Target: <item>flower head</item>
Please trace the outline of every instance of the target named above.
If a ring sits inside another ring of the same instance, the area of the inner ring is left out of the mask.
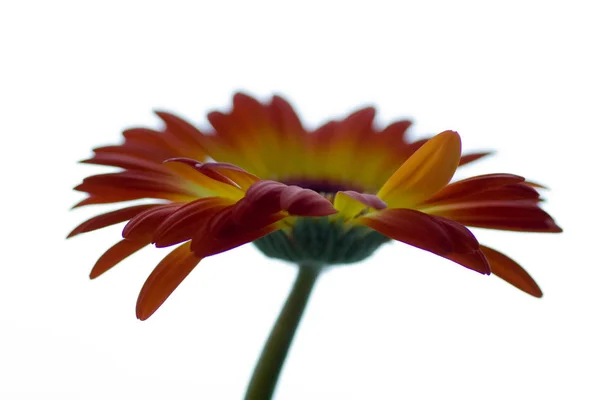
[[[433,253],[483,274],[494,274],[533,296],[542,296],[539,287],[517,263],[496,250],[480,245],[467,226],[530,232],[561,232],[552,218],[540,208],[539,187],[513,174],[490,174],[449,183],[459,165],[478,159],[487,153],[461,155],[461,139],[455,131],[445,131],[428,140],[409,142],[405,137],[410,121],[397,121],[380,130],[374,126],[375,109],[364,108],[339,121],[331,121],[312,131],[306,130],[289,104],[276,95],[267,103],[261,103],[247,95],[235,94],[231,113],[212,112],[207,117],[214,130],[205,133],[170,113],[156,112],[165,124],[161,132],[143,128],[129,129],[123,133],[125,143],[95,149],[93,157],[83,162],[118,167],[121,171],[87,177],[76,189],[88,194],[77,206],[156,198],[156,203],[130,206],[91,218],[74,229],[68,237],[126,221],[122,239],[99,258],[90,275],[94,279],[148,244],[158,247],[178,246],[157,265],[143,286],[138,299],[137,317],[145,320],[158,308],[202,259],[251,242],[269,256],[307,265],[322,266],[360,261],[372,254],[382,243],[394,239]]]

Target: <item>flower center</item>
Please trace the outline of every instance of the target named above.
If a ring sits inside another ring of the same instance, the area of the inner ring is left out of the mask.
[[[293,185],[301,187],[306,189],[310,189],[316,192],[324,194],[332,195],[339,191],[354,190],[352,191],[363,192],[363,188],[359,187],[358,185],[324,180],[305,179],[299,178],[301,179],[292,179],[281,181],[287,185]]]
[[[302,265],[324,266],[359,262],[370,256],[382,244],[390,240],[387,237],[365,226],[348,226],[338,219],[327,217],[314,218],[298,218],[293,227],[288,230],[279,230],[253,242],[265,255]]]

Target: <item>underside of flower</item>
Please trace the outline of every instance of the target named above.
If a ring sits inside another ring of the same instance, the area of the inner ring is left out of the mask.
[[[354,263],[364,260],[374,253],[380,245],[389,241],[388,237],[364,226],[356,226],[350,227],[346,226],[339,220],[326,217],[319,218],[298,218],[295,223],[290,229],[276,231],[255,241],[254,244],[267,256],[302,265],[325,266]]]
[[[375,109],[369,107],[360,110],[339,121],[331,121],[314,130],[306,130],[289,104],[277,95],[265,104],[245,95],[236,94],[231,113],[214,112],[207,115],[214,131],[203,132],[172,114],[157,112],[165,125],[162,131],[139,128],[124,131],[124,144],[98,148],[86,163],[120,167],[121,171],[87,177],[76,189],[88,194],[77,206],[156,198],[156,203],[130,206],[92,218],[76,228],[69,237],[126,221],[123,239],[103,254],[92,270],[91,278],[97,277],[127,257],[150,244],[159,247],[179,246],[160,262],[142,287],[137,306],[137,317],[145,320],[157,309],[202,259],[252,242],[267,256],[305,265],[322,266],[358,262],[368,257],[382,244],[392,239],[426,250],[482,274],[492,273],[531,295],[542,296],[541,290],[525,270],[504,254],[480,244],[467,226],[530,232],[561,232],[552,218],[540,208],[539,186],[513,174],[488,174],[450,183],[458,166],[483,157],[486,153],[461,155],[461,138],[455,131],[445,131],[428,140],[408,141],[405,134],[411,122],[397,121],[382,129],[374,126]]]

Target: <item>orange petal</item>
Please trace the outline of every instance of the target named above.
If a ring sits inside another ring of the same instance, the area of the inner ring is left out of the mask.
[[[137,318],[141,320],[145,320],[151,316],[164,302],[201,260],[192,253],[190,249],[190,242],[186,242],[167,255],[157,266],[152,272],[144,284],[141,290],[137,301],[136,312]]]
[[[110,269],[123,260],[147,245],[150,241],[135,241],[124,239],[114,245],[105,252],[96,262],[90,274],[90,278],[93,279],[99,276]]]
[[[176,162],[185,164],[193,168],[198,172],[216,181],[237,187],[246,190],[254,183],[260,180],[259,178],[249,173],[243,169],[235,165],[228,163],[223,163],[211,162],[203,163],[193,159],[182,157],[178,157],[165,160],[165,163],[169,163]]]
[[[92,231],[116,224],[130,219],[142,212],[158,206],[157,204],[148,204],[146,205],[139,205],[125,208],[99,215],[89,219],[78,226],[66,237],[69,238],[79,234]]]
[[[431,139],[417,150],[388,180],[379,191],[378,196],[392,208],[410,207],[427,199],[447,185],[454,174],[459,163],[461,150],[461,141],[458,133],[451,131],[445,131]]]
[[[542,292],[540,288],[530,275],[518,264],[513,260],[507,256],[495,250],[485,246],[480,246],[483,253],[484,253],[490,264],[492,273],[502,279],[525,292],[535,297],[542,297]]]

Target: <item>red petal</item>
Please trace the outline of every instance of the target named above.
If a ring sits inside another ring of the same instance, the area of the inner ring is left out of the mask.
[[[281,210],[280,195],[287,186],[279,182],[267,180],[262,180],[251,186],[246,193],[245,197],[248,205],[260,210],[265,214],[269,214],[277,212]]]
[[[147,171],[151,171],[157,173],[169,175],[169,171],[165,169],[162,165],[153,161],[135,155],[106,152],[97,152],[92,158],[81,161],[82,163],[100,165],[113,166],[126,169]]]
[[[441,224],[448,233],[453,243],[454,252],[461,253],[470,253],[479,249],[479,242],[469,229],[463,225],[454,221],[442,217],[432,216],[440,224]]]
[[[386,208],[387,206],[385,202],[375,195],[366,193],[361,193],[351,190],[341,191],[341,192],[356,200],[365,205],[376,210],[381,210]]]
[[[160,111],[155,111],[156,115],[166,124],[166,130],[179,140],[187,145],[186,147],[192,146],[197,151],[201,151],[204,153],[202,145],[202,141],[203,133],[195,127],[184,120],[173,114]]]
[[[156,204],[148,204],[146,205],[140,205],[129,207],[99,215],[89,219],[78,226],[66,237],[69,238],[79,234],[92,231],[123,222],[132,218],[144,211],[159,206]]]
[[[91,197],[98,199],[95,203],[134,200],[145,198],[166,199],[174,201],[182,199],[192,199],[198,197],[193,193],[186,189],[182,184],[184,181],[175,177],[148,171],[138,171],[128,170],[116,173],[101,174],[88,177],[79,185],[75,187],[75,190],[81,191],[89,193]],[[88,201],[84,204],[93,204]],[[81,202],[78,206],[84,205]]]
[[[457,223],[441,218],[432,216],[410,209],[388,209],[370,214],[357,220],[357,221],[391,238],[433,253],[456,262],[470,269],[483,273],[489,274],[489,265],[479,250],[479,245],[477,240],[467,228]]]
[[[470,253],[452,253],[447,255],[443,255],[443,257],[455,262],[469,269],[473,270],[482,274],[489,275],[491,271],[490,265],[485,255],[482,250],[478,250]]]
[[[160,224],[169,216],[178,209],[182,207],[182,204],[173,204],[161,205],[140,213],[126,224],[122,233],[124,238],[139,241],[147,241],[148,243],[151,241],[155,231]]]
[[[291,106],[286,100],[279,96],[273,96],[269,109],[271,119],[280,132],[286,136],[296,137],[302,139],[306,139],[306,133],[298,116]]]
[[[190,251],[190,242],[186,242],[167,255],[157,266],[152,272],[144,284],[139,295],[137,303],[136,312],[137,317],[141,320],[145,320],[151,316],[164,302],[201,260]]]
[[[502,279],[525,292],[535,297],[542,297],[542,292],[540,288],[530,275],[518,264],[513,260],[507,256],[495,250],[485,246],[481,246],[481,249],[490,263],[492,273]]]
[[[393,239],[398,240],[413,246],[438,254],[447,254],[452,252],[454,248],[452,239],[446,229],[432,217],[426,214],[410,209],[387,209],[366,216],[358,219],[358,222],[363,224]]]
[[[221,211],[232,204],[226,199],[219,197],[211,197],[209,198],[203,198],[187,204],[178,209],[171,214],[155,229],[153,237],[153,243],[158,247],[167,247],[191,239],[193,235],[207,223],[213,215]]]
[[[493,154],[493,152],[480,152],[478,153],[474,153],[462,155],[459,162],[459,166],[460,166],[473,162],[482,158],[489,155]]]
[[[485,228],[516,231],[539,232],[562,232],[562,228],[558,227],[549,214],[544,211],[535,203],[523,201],[519,202],[514,201],[498,202],[487,202],[463,203],[427,211],[454,220],[465,225]]]
[[[425,201],[423,204],[427,204],[450,203],[454,200],[470,196],[471,195],[494,188],[522,182],[525,182],[524,178],[516,175],[508,174],[489,174],[472,177],[452,183],[442,189],[433,196]]]
[[[121,261],[128,257],[147,245],[150,242],[128,240],[124,239],[111,247],[97,260],[90,274],[90,278],[93,279],[99,276],[110,269]]]
[[[210,221],[197,231],[192,240],[192,250],[197,256],[202,258],[223,252],[253,241],[279,229],[277,222],[286,216],[282,213],[266,214],[258,212],[245,214],[243,222],[238,222],[231,216],[235,211],[235,206],[231,207],[213,216]]]
[[[280,208],[287,211],[292,215],[301,216],[309,216],[316,217],[325,216],[337,213],[331,202],[313,190],[301,188],[297,186],[287,186],[280,194]]]
[[[167,158],[188,155],[184,152],[179,151],[181,148],[173,144],[172,138],[168,138],[163,132],[159,132],[151,129],[143,128],[131,128],[122,132],[125,139],[125,146],[135,146],[141,149],[143,148],[145,153],[157,162],[161,162]]]

